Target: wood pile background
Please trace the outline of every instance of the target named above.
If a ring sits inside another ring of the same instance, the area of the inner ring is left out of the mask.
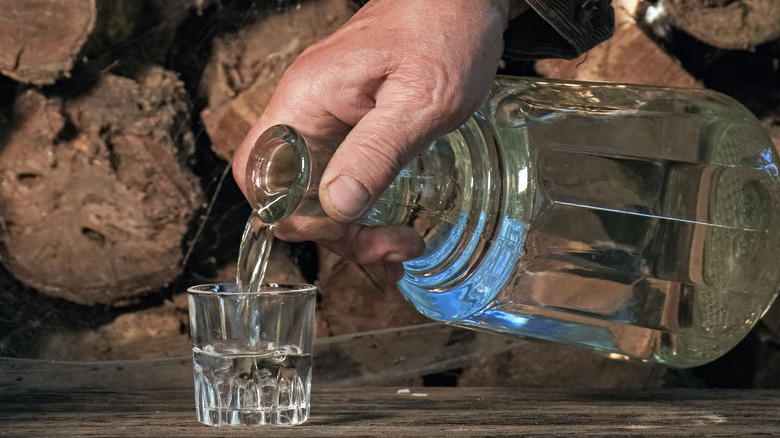
[[[0,0],[0,355],[73,361],[110,360],[185,356],[190,353],[185,288],[193,284],[234,279],[239,240],[249,209],[228,173],[229,160],[236,146],[262,111],[283,71],[306,47],[334,31],[357,10],[349,0],[256,1],[220,0],[29,0],[24,2]],[[687,371],[673,371],[657,366],[612,361],[582,350],[515,339],[498,341],[491,335],[432,326],[408,305],[392,284],[380,284],[357,267],[313,245],[276,242],[268,275],[270,280],[316,282],[321,289],[316,329],[335,372],[346,362],[374,377],[353,378],[352,383],[638,388],[670,386],[780,387],[780,312],[777,305],[735,351],[710,365]],[[615,37],[577,59],[506,63],[501,73],[593,80],[712,88],[737,98],[760,118],[780,148],[780,2],[773,0],[612,0],[617,13]],[[393,339],[405,348],[387,350]],[[334,375],[332,379],[348,385],[349,378]],[[352,334],[380,330],[368,338]]]

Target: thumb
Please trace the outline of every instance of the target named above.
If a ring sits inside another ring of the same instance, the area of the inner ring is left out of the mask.
[[[350,132],[334,154],[323,175],[320,186],[320,200],[325,210],[330,217],[339,222],[351,222],[358,218],[373,204],[422,146],[433,140],[434,135],[426,132],[425,126],[418,118],[391,108],[375,108],[367,113]],[[410,123],[408,119],[416,119],[416,123]]]

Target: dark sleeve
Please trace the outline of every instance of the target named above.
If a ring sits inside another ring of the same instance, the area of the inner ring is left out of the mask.
[[[525,60],[545,58],[558,58],[573,59],[605,40],[611,37],[614,31],[614,11],[611,5],[611,0],[525,0],[532,9],[511,20],[504,35],[505,44],[504,57],[510,60]],[[352,0],[360,6],[365,5],[370,0]]]
[[[561,58],[570,59],[575,58],[601,42],[611,37],[614,31],[614,11],[611,5],[611,0],[525,0],[532,9],[511,20],[504,35],[505,43],[504,57],[513,60],[523,60],[545,58]]]

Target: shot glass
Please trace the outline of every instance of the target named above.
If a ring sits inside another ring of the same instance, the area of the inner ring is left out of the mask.
[[[188,288],[189,312],[193,352],[195,395],[197,418],[199,422],[212,426],[233,425],[275,425],[286,426],[300,424],[309,419],[313,335],[316,286],[304,284],[264,284],[260,291],[238,292],[234,284],[207,284]]]

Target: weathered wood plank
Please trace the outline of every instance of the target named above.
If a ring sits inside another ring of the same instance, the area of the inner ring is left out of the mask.
[[[453,369],[477,358],[505,351],[527,341],[512,337],[479,333],[439,323],[429,323],[412,326],[321,338],[314,342],[314,385],[321,388],[339,388],[362,385],[387,386],[419,379],[422,375]],[[35,391],[54,390],[130,390],[188,389],[192,387],[192,359],[188,356],[156,359],[82,362],[71,362],[0,358],[0,395],[12,387]]]
[[[155,436],[177,437],[250,436],[266,435],[283,437],[304,436],[340,437],[369,436],[383,437],[484,436],[720,436],[739,437],[780,433],[780,391],[736,391],[682,390],[631,392],[609,391],[524,391],[490,388],[411,388],[408,393],[399,393],[398,388],[357,388],[341,390],[314,391],[312,399],[312,417],[306,424],[292,428],[211,428],[195,422],[192,392],[186,389],[124,392],[100,391],[36,391],[4,394],[0,401],[0,436],[50,436],[53,430],[60,437],[107,436],[122,437]]]

